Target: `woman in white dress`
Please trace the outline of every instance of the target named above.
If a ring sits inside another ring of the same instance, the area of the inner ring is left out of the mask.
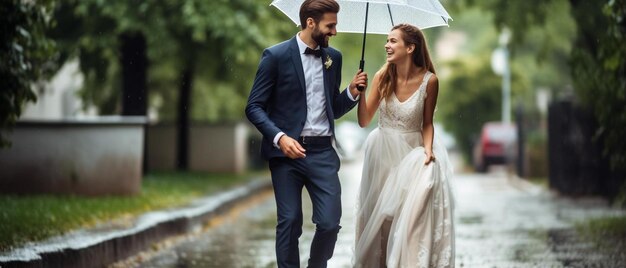
[[[406,23],[394,27],[389,34],[385,47],[387,54],[387,62],[376,74],[367,97],[362,93],[358,108],[358,119],[361,127],[366,127],[378,110],[379,114],[378,127],[370,133],[366,142],[363,172],[358,201],[354,265],[358,267],[454,267],[454,242],[452,196],[449,183],[452,171],[445,148],[437,142],[434,134],[433,119],[438,93],[438,82],[423,34],[418,28]]]

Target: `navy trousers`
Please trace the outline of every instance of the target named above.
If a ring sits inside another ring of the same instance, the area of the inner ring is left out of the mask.
[[[284,157],[272,158],[269,162],[277,207],[276,250],[278,267],[300,267],[298,240],[302,232],[303,217],[302,212],[302,188],[306,187],[313,205],[313,222],[316,226],[315,234],[312,242],[308,267],[326,267],[328,261],[332,256],[340,227],[341,207],[341,188],[337,172],[340,166],[340,161],[332,145],[302,145],[306,150],[306,157],[301,159],[291,159]]]

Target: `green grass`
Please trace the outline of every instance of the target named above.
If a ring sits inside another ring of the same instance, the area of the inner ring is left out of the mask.
[[[37,241],[53,236],[62,234],[73,229],[92,226],[99,222],[136,215],[147,211],[186,204],[195,198],[235,186],[249,181],[253,174],[240,175],[222,174],[174,173],[158,173],[147,175],[143,180],[141,193],[134,196],[118,196],[96,197],[49,195],[20,196],[14,195],[0,195],[0,251],[4,251],[29,241]]]
[[[611,246],[609,245],[601,245],[610,240],[623,241],[626,239],[626,216],[616,216],[612,217],[606,217],[594,219],[579,223],[576,224],[577,231],[583,236],[589,238],[602,246]]]

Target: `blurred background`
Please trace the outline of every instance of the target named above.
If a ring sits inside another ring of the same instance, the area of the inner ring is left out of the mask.
[[[299,29],[267,1],[236,0],[230,1],[175,0],[123,1],[10,1],[2,3],[2,106],[1,110],[2,144],[7,148],[12,143],[9,134],[17,119],[64,119],[115,115],[147,117],[144,169],[189,169],[195,162],[193,149],[198,139],[208,139],[213,127],[233,128],[246,123],[243,111],[262,49],[293,36]],[[623,188],[626,159],[626,121],[625,100],[624,1],[587,1],[563,0],[514,2],[502,0],[477,1],[467,0],[441,1],[454,19],[449,26],[425,30],[441,82],[441,90],[436,119],[442,132],[449,133],[468,170],[486,171],[491,164],[509,164],[512,171],[525,178],[556,179],[550,186],[559,187],[561,177],[577,177],[582,186],[568,191],[601,194],[615,199]],[[330,44],[344,53],[343,76],[346,83],[358,67],[360,34],[339,34]],[[367,44],[366,71],[373,75],[383,63],[385,35],[370,35]],[[258,133],[247,124],[237,143],[247,142],[246,150],[253,151],[258,145]],[[253,155],[233,169],[239,170],[264,164]],[[353,111],[339,121],[354,122],[357,114]],[[488,128],[487,122],[499,122],[504,126]]]
[[[152,172],[175,171],[242,173],[264,169],[266,164],[259,156],[260,135],[245,119],[244,108],[263,49],[293,36],[299,29],[268,1],[250,0],[63,0],[4,0],[0,5],[0,168],[2,193],[46,192],[100,194],[87,177],[104,172],[93,167],[98,165],[108,171],[128,168],[121,176],[130,178],[125,189],[104,189],[105,194],[115,193],[130,194],[139,192],[141,177]],[[440,83],[440,93],[435,117],[437,133],[459,160],[458,172],[488,172],[494,166],[504,168],[507,173],[543,185],[563,195],[578,196],[600,196],[616,206],[624,207],[626,203],[626,96],[626,1],[538,0],[517,1],[499,0],[442,0],[452,19],[450,26],[424,30]],[[357,128],[355,109],[338,121],[337,134],[344,160],[357,159],[360,146],[370,130]],[[357,71],[361,49],[361,34],[340,33],[329,42],[343,53],[343,86]],[[365,71],[372,76],[385,61],[385,35],[368,35]],[[39,188],[32,186],[35,177],[49,178],[51,174],[60,178]],[[85,155],[90,148],[100,153],[105,147],[114,160]],[[63,156],[68,147],[74,148],[64,162],[49,159]],[[84,181],[92,187],[76,187]],[[52,172],[43,168],[56,167]]]

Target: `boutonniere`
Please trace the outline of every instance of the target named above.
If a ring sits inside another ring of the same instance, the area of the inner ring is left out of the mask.
[[[326,69],[329,69],[332,65],[333,62],[330,56],[328,55],[327,54],[326,61],[324,63]]]

